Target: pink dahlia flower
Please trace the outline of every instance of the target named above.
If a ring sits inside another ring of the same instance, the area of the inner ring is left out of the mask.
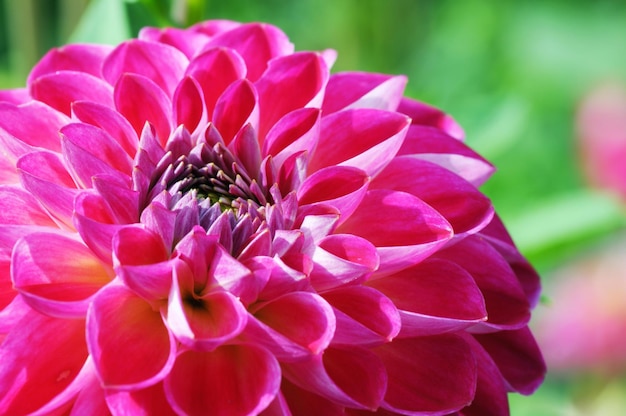
[[[476,189],[492,173],[492,166],[462,143],[462,130],[443,112],[402,96],[406,77],[353,72],[329,74],[334,52],[295,52],[283,32],[270,25],[209,21],[186,30],[149,28],[120,46],[71,45],[51,51],[32,69],[25,90],[2,91],[0,98],[1,181],[0,246],[3,273],[0,283],[0,414],[23,414],[356,415],[368,414],[435,415],[507,415],[507,391],[531,393],[545,374],[543,360],[527,324],[539,290],[538,277],[513,244],[486,197]]]

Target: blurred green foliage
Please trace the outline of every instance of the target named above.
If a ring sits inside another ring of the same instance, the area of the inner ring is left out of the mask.
[[[520,247],[542,273],[548,271],[624,226],[624,211],[617,198],[588,189],[580,173],[576,148],[575,116],[579,102],[592,88],[608,80],[626,81],[626,3],[618,0],[574,0],[517,2],[493,0],[298,0],[235,1],[195,0],[0,0],[0,88],[23,86],[28,70],[48,48],[68,42],[116,43],[136,34],[141,26],[186,25],[208,18],[271,22],[284,30],[299,50],[337,49],[339,55],[334,71],[351,70],[408,74],[407,95],[434,104],[453,115],[466,130],[467,142],[496,165],[498,171],[482,189],[489,195]],[[515,398],[513,415],[571,415],[571,385],[552,382],[531,399]]]

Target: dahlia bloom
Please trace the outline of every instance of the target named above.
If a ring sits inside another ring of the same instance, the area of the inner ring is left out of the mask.
[[[31,71],[25,89],[0,92],[1,187],[0,374],[0,414],[15,414],[364,415],[508,414],[507,391],[530,393],[540,384],[546,368],[527,323],[539,292],[538,276],[515,247],[487,198],[476,189],[492,172],[492,166],[463,143],[461,128],[448,116],[433,107],[402,97],[406,77],[354,72],[329,74],[335,52],[297,52],[280,29],[264,24],[209,21],[184,30],[144,28],[139,37],[116,46],[70,45],[49,52]]]

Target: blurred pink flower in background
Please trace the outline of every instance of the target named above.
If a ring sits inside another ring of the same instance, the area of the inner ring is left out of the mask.
[[[280,29],[267,25],[209,21],[186,30],[145,28],[137,38],[117,46],[71,45],[51,51],[32,69],[26,89],[0,92],[1,197],[0,262],[0,412],[4,414],[195,414],[240,415],[427,414],[508,415],[507,390],[531,394],[542,381],[546,367],[527,324],[540,291],[538,275],[517,250],[488,199],[477,190],[494,168],[462,142],[462,131],[449,115],[403,96],[406,77],[354,72],[329,75],[335,52],[296,52]]]
[[[586,372],[593,372],[605,375],[618,375],[626,369],[626,305],[626,259],[623,254],[626,250],[626,242],[622,237],[594,252],[590,252],[579,259],[558,270],[550,281],[554,283],[549,288],[550,297],[554,299],[550,306],[542,309],[536,320],[537,335],[549,368],[554,373],[568,374]]]
[[[612,191],[626,199],[626,139],[626,86],[617,82],[607,82],[591,91],[583,100],[579,108],[577,116],[577,126],[582,167],[585,177],[592,186]]]

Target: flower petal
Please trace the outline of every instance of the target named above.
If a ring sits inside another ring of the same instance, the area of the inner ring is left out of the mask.
[[[314,149],[319,138],[321,122],[321,113],[319,109],[315,108],[302,108],[288,113],[284,116],[270,129],[265,138],[263,144],[263,154],[272,155],[275,165],[279,167],[283,164],[286,159],[300,152],[305,151],[311,154]]]
[[[279,57],[269,62],[269,67],[256,84],[259,96],[260,118],[259,136],[264,137],[271,127],[284,115],[294,110],[311,105],[316,106],[316,102],[323,93],[323,89],[327,81],[328,75],[328,69],[323,59],[319,54],[310,52],[299,52],[290,55]]]
[[[413,125],[436,127],[457,140],[462,140],[464,136],[463,130],[452,117],[440,110],[427,104],[405,97],[401,101],[397,110],[411,117]]]
[[[0,224],[12,224],[16,225],[23,224],[34,224],[46,226],[54,226],[55,224],[52,220],[41,207],[36,199],[28,192],[21,187],[15,186],[0,185],[0,212],[2,212],[2,216],[0,219]]]
[[[533,393],[543,381],[546,371],[546,365],[536,342],[528,326],[517,330],[497,332],[483,335],[475,334],[474,336],[495,362],[507,382],[507,386],[510,390],[519,392],[527,395]]]
[[[114,97],[116,108],[130,123],[139,137],[147,121],[155,127],[157,136],[161,145],[164,145],[170,134],[173,129],[171,117],[171,111],[172,105],[170,100],[167,95],[163,92],[153,80],[140,75],[125,73],[120,78],[114,89]],[[142,105],[136,105],[139,101]]]
[[[16,138],[29,145],[56,151],[61,150],[61,145],[58,134],[58,130],[64,125],[69,123],[69,119],[61,113],[44,104],[37,101],[30,101],[29,103],[20,105],[19,106],[7,103],[0,103],[0,129],[3,129]]]
[[[326,292],[322,295],[333,307],[337,322],[337,327],[332,341],[333,345],[341,344],[346,346],[355,345],[371,346],[391,341],[400,332],[401,324],[401,317],[396,307],[392,301],[377,290],[362,286],[349,286]]]
[[[130,74],[137,74],[153,81],[166,93],[171,97],[188,64],[188,60],[181,51],[168,45],[135,39],[123,43],[117,47],[109,54],[102,67],[103,76],[111,85],[115,85],[124,76]],[[131,96],[136,100],[137,96]]]
[[[431,335],[439,333],[461,330],[487,319],[487,313],[483,297],[472,276],[462,268],[451,262],[442,260],[428,259],[418,264],[383,278],[368,281],[367,285],[377,289],[390,298],[401,311],[402,323],[401,336],[405,337]]]
[[[313,267],[309,277],[312,285],[319,293],[351,282],[357,282],[364,279],[378,268],[379,264],[378,254],[375,247],[367,240],[353,235],[345,234],[334,234],[323,238],[318,242],[312,255]]]
[[[269,61],[273,58],[290,54],[293,52],[293,46],[284,33],[275,27],[270,25],[257,23],[245,24],[231,30],[224,31],[216,36],[208,43],[206,47],[225,47],[234,49],[243,57],[248,71],[247,78],[253,82],[257,80],[265,71]]]
[[[134,294],[122,285],[110,285],[100,291],[91,304],[87,318],[87,342],[90,354],[93,358],[96,370],[103,385],[108,388],[144,388],[162,380],[171,369],[175,359],[175,341],[166,328],[159,312],[153,310],[149,303]]]
[[[85,316],[90,298],[103,286],[111,280],[106,271],[88,248],[76,240],[58,234],[48,233],[34,233],[24,237],[17,242],[13,251],[12,266],[12,276],[15,287],[24,297],[28,304],[41,313],[54,316],[76,318]]]
[[[402,414],[420,414],[443,415],[456,411],[470,404],[475,394],[477,375],[476,361],[468,344],[457,335],[441,335],[437,336],[403,339],[397,339],[392,342],[379,347],[375,351],[384,364],[388,375],[388,386],[382,407],[388,410]]]
[[[280,367],[275,358],[264,349],[251,345],[227,345],[210,352],[189,351],[182,352],[177,358],[174,366],[164,383],[168,400],[178,414],[195,415],[236,416],[257,414],[270,404],[278,392],[280,385]]]
[[[324,167],[336,165],[345,165],[352,166],[362,169],[370,176],[374,176],[388,164],[399,150],[409,127],[410,120],[402,114],[372,109],[354,109],[331,114],[322,119],[322,128],[320,138],[316,149],[309,162],[309,172],[314,172]]]
[[[455,263],[471,274],[480,289],[485,301],[488,315],[488,320],[477,325],[472,331],[479,331],[481,328],[489,332],[494,329],[516,329],[525,326],[530,318],[530,306],[523,290],[517,278],[508,264],[494,248],[478,236],[468,236],[468,237],[436,254],[437,258],[445,259]]]
[[[435,251],[453,236],[450,224],[438,213],[428,205],[416,197],[407,193],[383,189],[368,191],[358,208],[347,220],[336,229],[335,233],[353,234],[368,240],[378,248],[380,259],[379,273],[390,273],[415,264]],[[381,216],[381,212],[390,214]]]
[[[335,331],[335,319],[332,309],[325,300],[318,295],[307,292],[293,292],[279,297],[261,306],[258,310],[254,311],[254,319],[250,319],[248,327],[244,333],[245,337],[268,348],[279,360],[292,360],[296,358],[300,358],[304,355],[317,354],[324,350],[329,344]]]
[[[283,364],[284,375],[289,381],[302,388],[317,394],[339,405],[364,409],[375,410],[381,403],[387,387],[387,376],[382,361],[368,349],[353,346],[349,349],[331,348],[325,350],[323,354],[311,356],[309,360]]]
[[[227,146],[234,138],[239,130],[246,124],[250,123],[253,128],[258,127],[258,113],[257,94],[253,84],[246,79],[233,82],[222,94],[217,101],[213,115],[212,120]]]
[[[456,235],[482,229],[491,220],[494,211],[490,200],[471,184],[448,170],[431,162],[405,156],[395,158],[372,182],[370,189],[392,189],[413,194],[431,206],[444,216],[452,226]]]
[[[108,45],[82,44],[71,44],[50,50],[34,67],[31,71],[28,77],[27,84],[30,85],[33,81],[42,76],[64,70],[77,71],[99,77],[101,76],[101,71],[102,63],[108,54],[112,51],[112,47]]]
[[[87,350],[84,339],[84,319],[61,319],[49,317],[32,311],[25,315],[3,341],[0,347],[0,405],[0,414],[27,414],[38,409],[64,390],[78,374],[87,358]]]
[[[174,109],[174,113],[173,117],[177,126],[184,125],[189,132],[194,132],[202,120],[208,117],[204,111],[204,107],[201,86],[192,77],[185,77],[180,83],[175,91],[173,101]]]
[[[109,390],[106,394],[106,403],[112,415],[117,416],[131,415],[136,416],[149,416],[153,415],[166,416],[174,416],[176,414],[170,405],[165,394],[163,381],[156,384],[142,389],[126,391],[124,390]]]
[[[349,108],[372,108],[389,111],[396,111],[403,95],[407,80],[406,76],[394,76],[382,74],[359,72],[343,72],[334,74],[330,78],[327,86],[322,109],[328,114]]]
[[[37,100],[47,104],[59,111],[69,116],[71,115],[71,106],[73,102],[80,100],[90,101],[107,106],[113,106],[112,91],[112,87],[100,78],[88,74],[83,72],[71,71],[61,71],[44,75],[33,80],[30,85],[30,94]]]

